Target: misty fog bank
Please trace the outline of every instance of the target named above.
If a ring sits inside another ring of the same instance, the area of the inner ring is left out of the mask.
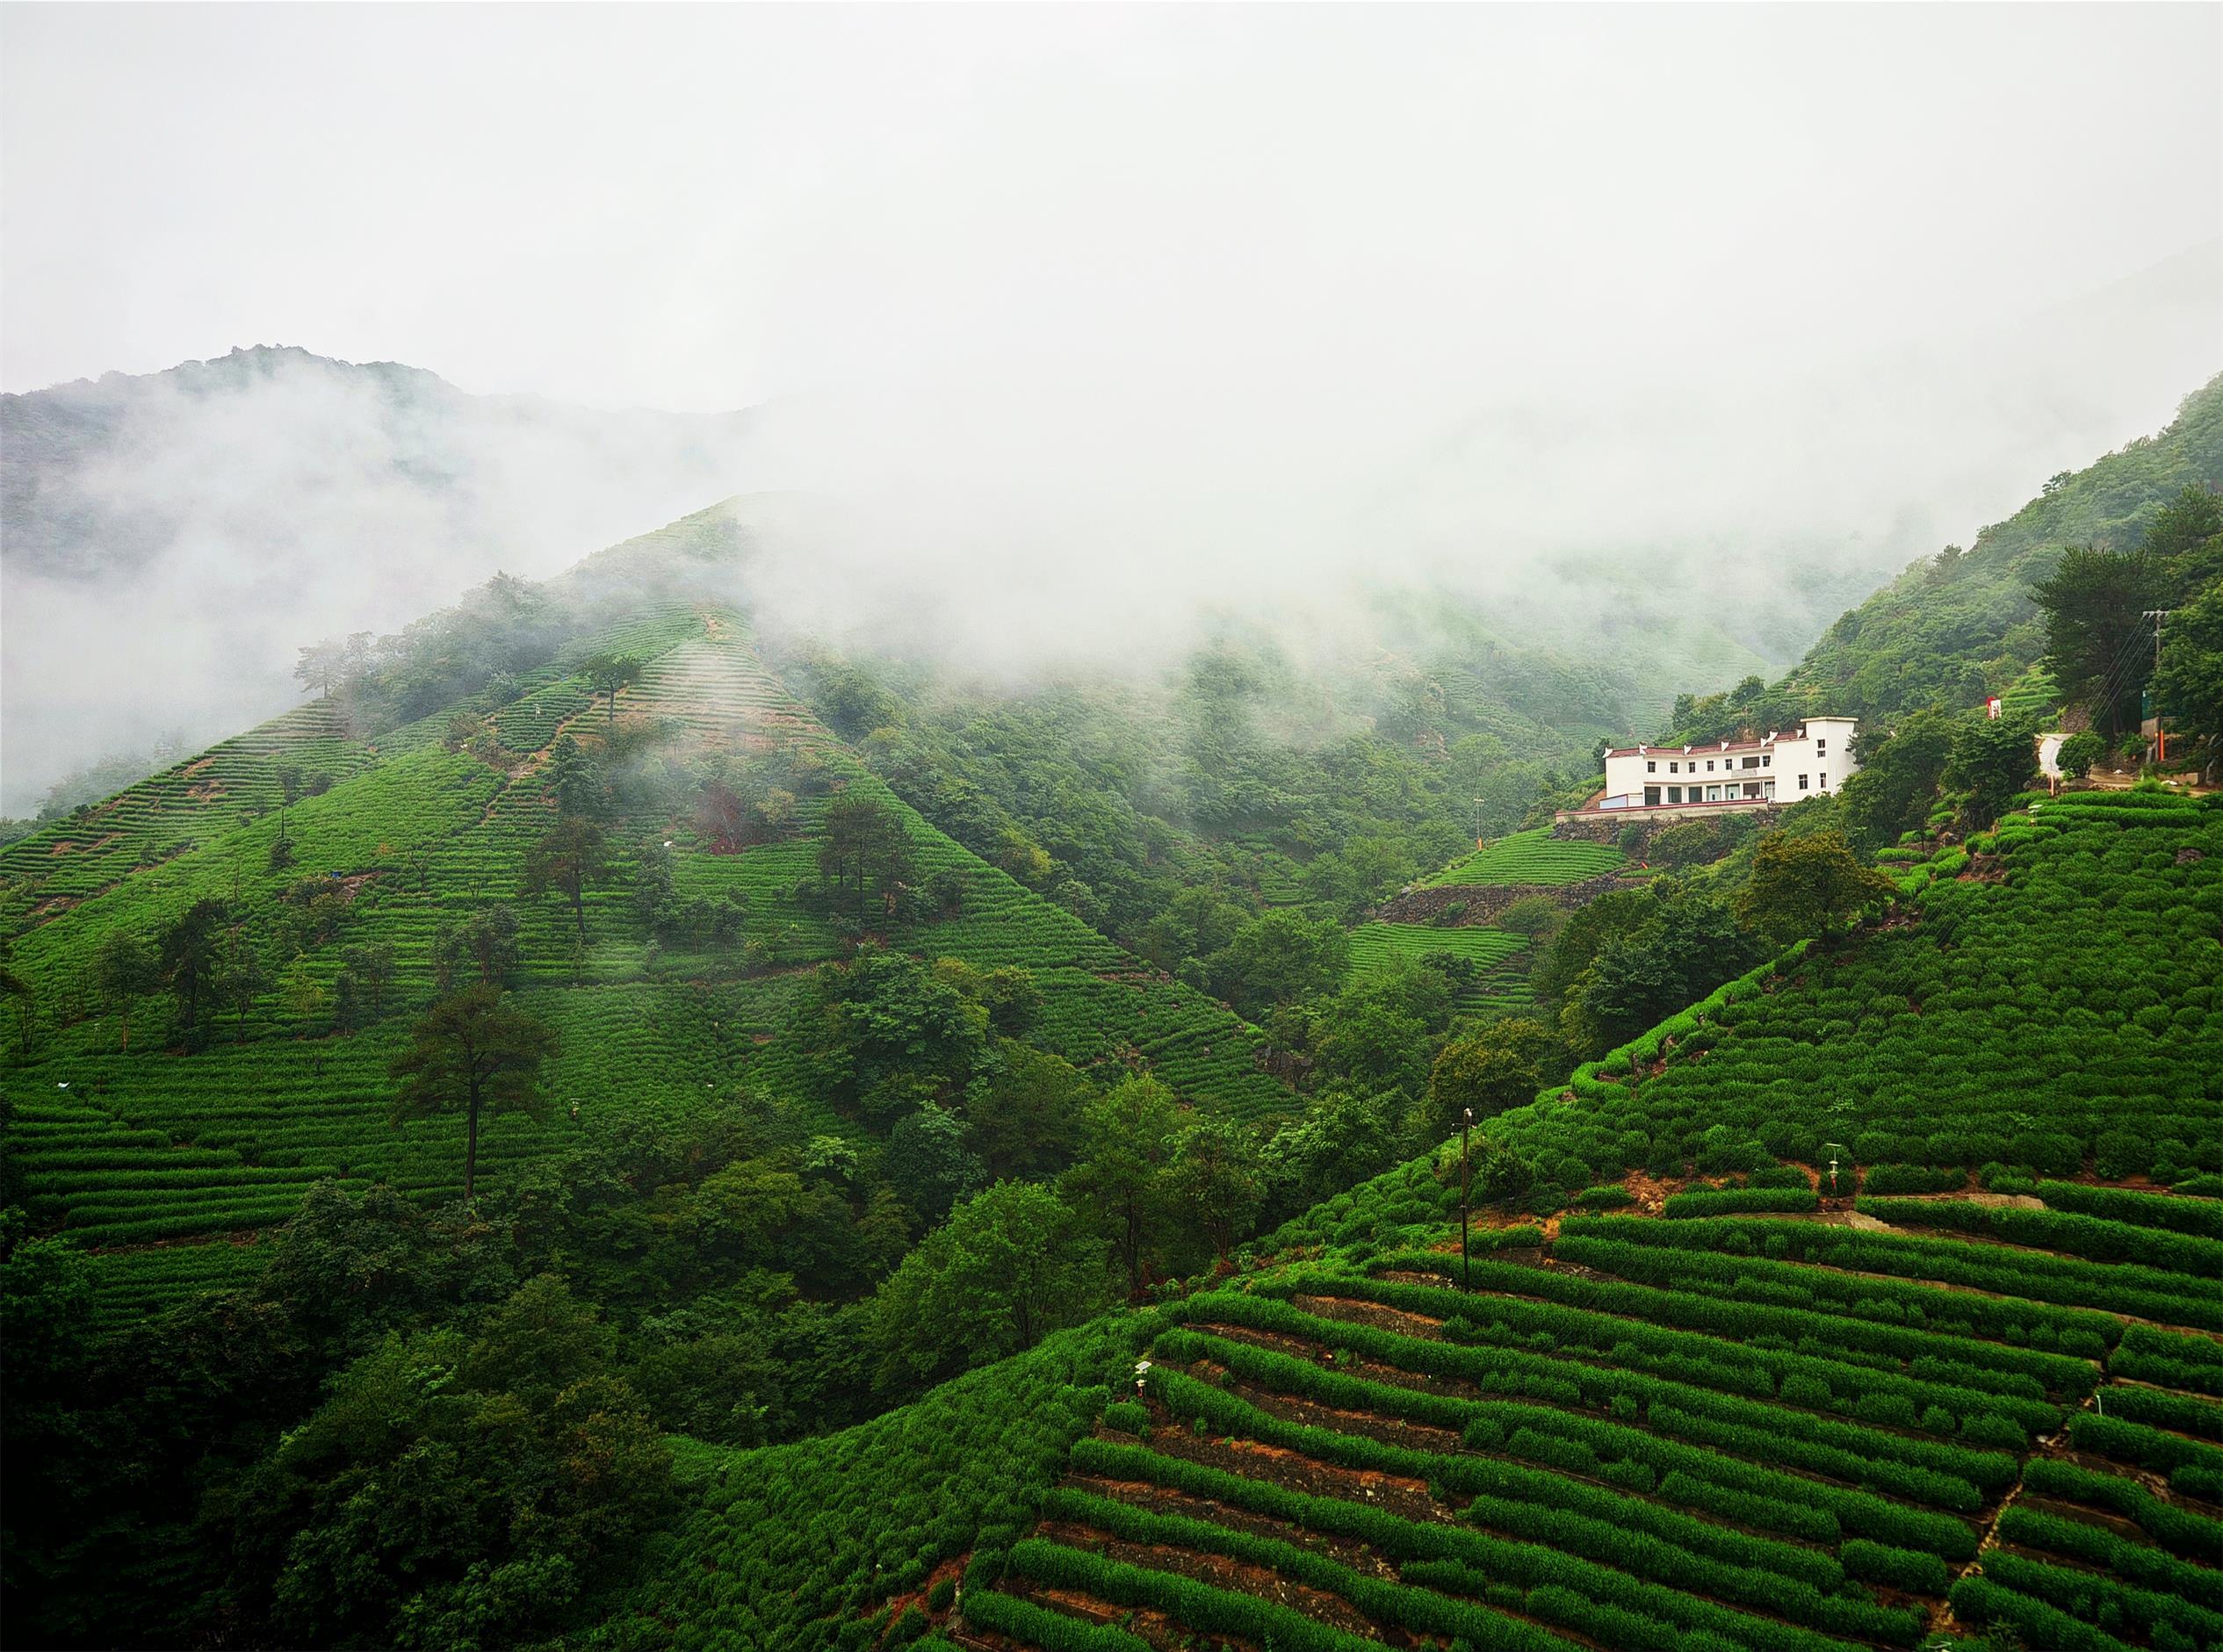
[[[1661,702],[1673,688],[1646,665],[1649,610],[1716,627],[1721,670],[1782,664],[1868,586],[2022,504],[2048,477],[2159,427],[2223,362],[2223,12],[2200,7],[1502,7],[1454,8],[18,8],[1,18],[0,381],[18,389],[275,335],[386,367],[337,370],[291,355],[11,398],[0,451],[6,808],[106,748],[216,738],[288,703],[293,648],[328,634],[394,628],[502,567],[534,576],[737,491],[787,490],[819,503],[760,566],[758,595],[791,626],[949,654],[1015,682],[1048,668],[1149,666],[1181,647],[1200,614],[1338,617],[1411,588],[1459,592],[1506,634],[1611,652]],[[752,415],[593,413],[574,405],[759,409]]]

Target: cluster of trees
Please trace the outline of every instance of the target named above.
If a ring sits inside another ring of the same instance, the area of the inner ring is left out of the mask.
[[[353,721],[367,730],[386,730],[448,706],[481,697],[495,704],[512,696],[505,690],[524,674],[544,664],[590,623],[587,613],[558,599],[546,587],[499,573],[458,604],[382,638],[363,631],[300,647],[294,674],[305,690],[344,702]]]
[[[809,654],[789,663],[819,714],[855,745],[896,793],[978,855],[1172,970],[1223,945],[1227,935],[1171,938],[1151,928],[1194,891],[1255,919],[1274,900],[1299,900],[1317,914],[1346,920],[1445,859],[1478,827],[1501,833],[1582,778],[1588,751],[1581,739],[1522,719],[1490,694],[1516,694],[1510,680],[1481,687],[1471,655],[1454,673],[1405,666],[1380,678],[1336,683],[1299,669],[1271,643],[1219,640],[1199,648],[1165,688],[1096,684],[1004,698],[913,666]],[[1599,685],[1544,673],[1516,696],[1560,718],[1603,698]]]

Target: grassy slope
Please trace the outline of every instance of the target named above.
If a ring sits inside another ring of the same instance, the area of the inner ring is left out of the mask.
[[[2223,1539],[2215,1445],[2223,1401],[2222,1245],[2223,1201],[2157,1194],[2115,1229],[2065,1224],[1973,1244],[1949,1237],[1965,1202],[1876,1203],[1893,1231],[1779,1216],[1663,1220],[1657,1194],[1686,1180],[1739,1181],[1731,1165],[1816,1161],[1829,1139],[1852,1135],[1871,1156],[1971,1170],[2007,1131],[2004,1156],[2061,1154],[2123,1177],[2222,1144],[2223,812],[2138,797],[2046,806],[1974,845],[1905,869],[1902,912],[1853,937],[1800,949],[1492,1128],[1566,1188],[1651,1165],[1636,1216],[1554,1220],[1477,1247],[1474,1297],[1456,1295],[1456,1179],[1420,1160],[1321,1206],[1260,1247],[1281,1259],[1150,1316],[1119,1316],[951,1386],[856,1433],[724,1459],[703,1504],[611,1637],[629,1643],[794,1647],[872,1642],[863,1616],[974,1553],[966,1616],[1024,1646],[1165,1647],[1187,1633],[1333,1648],[1415,1633],[1527,1647],[1812,1648],[1848,1640],[1890,1646],[1996,1620],[2031,1647],[2212,1644]],[[1149,1404],[1075,1420],[1155,1331]],[[1122,1619],[1146,1639],[1087,1638],[1075,1618]],[[819,1509],[846,1510],[839,1554],[808,1526]],[[1001,1446],[997,1406],[1030,1425],[1025,1451]],[[1812,1191],[1753,1192],[1745,1201],[1812,1207]],[[1086,1436],[1062,1460],[1044,1447],[1061,1432]],[[1018,1543],[1014,1504],[1043,1517]],[[2082,1058],[2061,1071],[2053,1028]],[[938,1452],[942,1435],[991,1444]],[[2046,1189],[2061,1210],[2091,1201]]]
[[[1436,951],[1452,951],[1485,966],[1485,973],[1461,1000],[1462,1008],[1516,1011],[1534,1003],[1527,981],[1528,937],[1484,924],[1444,928],[1431,925],[1376,921],[1358,925],[1351,937],[1350,975],[1355,979]],[[1547,826],[1511,833],[1456,860],[1418,883],[1416,888],[1532,886],[1539,890],[1567,885],[1621,869],[1628,858],[1611,846],[1554,839]]]
[[[310,1035],[275,985],[205,1051],[187,1057],[151,1047],[164,1011],[142,1004],[128,1052],[89,987],[89,964],[102,937],[119,927],[147,933],[204,894],[267,912],[294,879],[332,872],[360,882],[338,938],[306,954],[310,976],[328,986],[344,944],[393,943],[401,1007],[429,998],[429,941],[438,920],[516,890],[524,850],[551,817],[531,769],[516,777],[437,747],[437,715],[368,747],[336,740],[311,706],[101,806],[102,834],[53,831],[13,847],[4,862],[15,969],[36,985],[45,1027],[33,1058],[8,1077],[17,1108],[8,1145],[25,1166],[34,1214],[110,1251],[103,1286],[112,1311],[136,1312],[232,1275],[255,1257],[245,1244],[138,1248],[251,1231],[285,1217],[311,1179],[387,1179],[421,1197],[445,1196],[460,1184],[460,1121],[388,1123],[386,1066],[408,1024],[398,1008],[352,1036]],[[750,933],[778,940],[773,968],[747,976],[732,955],[667,949],[653,965],[632,902],[630,867],[587,898],[591,948],[574,965],[568,913],[558,903],[520,902],[523,999],[561,1032],[550,1121],[499,1118],[481,1136],[481,1177],[503,1178],[560,1150],[582,1121],[744,1086],[790,1107],[812,1107],[789,1031],[808,965],[836,953],[826,925],[794,905],[795,883],[816,874],[808,835],[728,855],[708,852],[682,822],[639,819],[611,826],[620,857],[649,830],[675,839],[681,900],[737,887],[748,896]],[[962,913],[895,939],[920,954],[1028,966],[1045,993],[1038,1040],[1085,1066],[1148,1064],[1191,1101],[1255,1118],[1278,1112],[1287,1093],[1252,1063],[1257,1035],[1223,1007],[1160,976],[897,805],[910,828],[921,875],[954,869],[965,887]],[[567,653],[613,645],[656,653],[620,709],[725,750],[810,745],[848,785],[886,795],[761,667],[739,615],[684,607],[635,615]],[[276,813],[242,815],[275,802],[274,753],[292,754],[306,728],[341,778],[291,810],[296,866],[268,870]],[[491,718],[513,747],[538,751],[590,707],[552,667]]]

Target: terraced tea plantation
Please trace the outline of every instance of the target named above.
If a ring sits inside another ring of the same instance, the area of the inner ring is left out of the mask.
[[[286,1219],[312,1183],[386,1181],[422,1200],[460,1192],[462,1122],[453,1115],[393,1125],[389,1069],[415,1011],[432,997],[431,944],[438,925],[499,901],[516,914],[519,1002],[561,1035],[547,1082],[556,1104],[545,1123],[516,1115],[489,1120],[479,1146],[480,1182],[499,1187],[562,1150],[583,1126],[747,1090],[825,1135],[856,1129],[826,1109],[792,1035],[809,968],[841,951],[828,919],[798,896],[817,880],[817,842],[829,792],[802,797],[783,834],[733,852],[710,843],[687,817],[638,812],[607,823],[610,874],[583,891],[586,947],[564,901],[515,899],[527,854],[554,818],[543,772],[555,740],[611,716],[570,674],[590,652],[639,650],[646,666],[615,708],[627,725],[655,731],[660,752],[815,763],[832,786],[875,796],[897,812],[921,881],[943,874],[956,910],[905,930],[900,942],[920,956],[1026,967],[1043,997],[1035,1042],[1108,1078],[1146,1067],[1192,1104],[1266,1122],[1291,1106],[1289,1093],[1256,1063],[1259,1035],[1222,1006],[1150,969],[1086,925],[964,850],[891,797],[763,668],[740,614],[666,604],[576,642],[483,719],[502,747],[498,761],[443,749],[444,715],[422,719],[369,747],[338,737],[330,707],[315,703],[8,850],[0,902],[15,930],[11,967],[35,985],[40,1028],[32,1057],[11,1071],[8,1140],[33,1219],[101,1252],[97,1288],[104,1313],[134,1317],[252,1267],[255,1231]],[[218,898],[266,927],[280,922],[304,883],[342,895],[332,933],[307,938],[296,963],[221,1008],[206,1049],[162,1050],[166,1006],[142,999],[128,1028],[97,988],[96,957],[116,932],[151,936],[198,898]],[[738,896],[758,952],[653,941],[635,900],[638,844],[652,836],[672,844],[675,898],[712,907]],[[336,1034],[328,1008],[347,949],[390,948],[386,1012]],[[292,863],[273,868],[278,757],[333,780],[285,812]]]
[[[1350,975],[1356,979],[1402,963],[1415,963],[1433,953],[1449,953],[1480,965],[1483,972],[1458,1001],[1462,1008],[1515,1008],[1534,1002],[1526,978],[1527,938],[1483,925],[1446,928],[1425,925],[1371,922],[1355,927],[1350,937]]]
[[[1514,833],[1495,840],[1421,880],[1419,887],[1529,885],[1559,886],[1618,871],[1628,864],[1627,857],[1614,846],[1555,838],[1548,826]]]
[[[1041,1489],[1030,1528],[985,1508],[973,1529],[913,1527],[900,1576],[881,1589],[770,1568],[754,1583],[763,1645],[875,1644],[900,1609],[971,1646],[1130,1652],[1205,1646],[1346,1652],[1383,1645],[1821,1652],[1832,1644],[2207,1652],[2223,1639],[2223,1066],[2205,1012],[2223,969],[2223,812],[2139,794],[2043,805],[1988,838],[1906,865],[1902,908],[1885,925],[1797,950],[1487,1129],[1476,1151],[1501,1182],[1462,1258],[1456,1143],[1324,1204],[1255,1247],[1263,1260],[1151,1311],[1100,1323],[1127,1332],[1065,1380],[1115,1390]],[[2015,1057],[2082,999],[2081,1068],[2040,1075]],[[641,1602],[713,1638],[732,1622],[675,1569]],[[706,1514],[676,1562],[702,1576],[748,1546],[741,1529]],[[1985,981],[2010,1031],[1986,1042],[1965,1012]],[[1781,1085],[1757,1071],[1809,1049],[1817,1067]],[[964,1564],[963,1591],[926,1586]],[[746,1455],[719,1472],[757,1485]]]
[[[1179,1646],[1184,1634],[1321,1648],[1425,1640],[1521,1646],[1822,1648],[1837,1641],[1913,1647],[1937,1630],[1988,1627],[2032,1647],[2211,1646],[2223,1552],[2223,1345],[2191,1329],[2083,1307],[2106,1266],[2053,1258],[2059,1287],[2036,1286],[1993,1246],[1937,1246],[1786,1221],[1606,1219],[1490,1236],[1516,1243],[1474,1256],[1398,1245],[1279,1269],[1182,1302],[1150,1351],[1143,1399],[1112,1405],[1043,1501],[1042,1524],[1013,1547],[997,1593],[967,1601],[965,1620],[1041,1648]],[[2206,1324],[2223,1301],[2223,1244],[2212,1241],[2179,1282],[2189,1320]],[[2155,1197],[2178,1218],[2210,1223],[2223,1207],[2198,1198]],[[1782,1237],[1792,1228],[1850,1242],[1817,1253]],[[1865,1244],[1895,1249],[1893,1279],[1877,1280]]]

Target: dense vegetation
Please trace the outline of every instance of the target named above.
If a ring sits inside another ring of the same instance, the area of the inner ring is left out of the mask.
[[[2012,670],[2010,715],[1970,715],[1939,637],[1848,788],[1771,819],[1631,826],[1611,844],[1549,832],[1623,701],[1609,678],[1464,635],[1473,659],[1299,671],[1266,642],[1218,638],[1160,686],[992,695],[913,664],[759,644],[752,616],[714,595],[742,548],[718,512],[616,549],[545,588],[502,580],[401,635],[303,650],[304,707],[0,849],[10,1060],[0,1130],[0,1271],[11,1627],[43,1643],[879,1647],[956,1634],[1042,1648],[1426,1643],[1802,1652],[1977,1633],[2014,1647],[2202,1652],[2217,1642],[2223,1331],[2223,812],[2162,790],[2032,796],[2031,712],[2062,699],[2120,722],[2126,605],[2181,602],[2159,680],[2188,707],[2204,692],[2212,496],[2169,488],[2204,463],[2212,387],[2169,434],[2049,490],[2137,543],[2023,559],[2042,643],[1981,667]],[[1677,717],[1747,721],[1797,708],[1756,680]]]
[[[2152,655],[2152,629],[2140,610],[2184,602],[2223,576],[2223,562],[2192,552],[2222,528],[2211,503],[2184,502],[2185,489],[2210,495],[2223,488],[2223,379],[2190,396],[2168,429],[2133,442],[2082,471],[2059,474],[2016,516],[1985,529],[1967,550],[1949,545],[1845,614],[1815,643],[1798,667],[1770,688],[1755,677],[1728,694],[1678,699],[1671,720],[1677,740],[1716,739],[1742,725],[1787,727],[1807,714],[1851,715],[1885,728],[1926,707],[1974,708],[1993,695],[2017,701],[2007,709],[2042,712],[2063,693],[2082,701],[2093,688],[2107,687],[2100,722],[2119,724],[2126,704],[2133,713]],[[2068,594],[2100,602],[2112,558],[2176,564],[2159,579],[2134,568],[2107,623],[2120,626],[2126,616],[2146,644],[2144,654],[2125,648],[2126,633],[2082,646],[2083,627],[2052,694],[2023,695],[2033,667],[2061,653],[2061,635],[2049,631],[2045,590],[2063,574],[2063,557],[2089,548],[2096,562],[2068,569]],[[2190,718],[2193,706],[2171,708]]]

